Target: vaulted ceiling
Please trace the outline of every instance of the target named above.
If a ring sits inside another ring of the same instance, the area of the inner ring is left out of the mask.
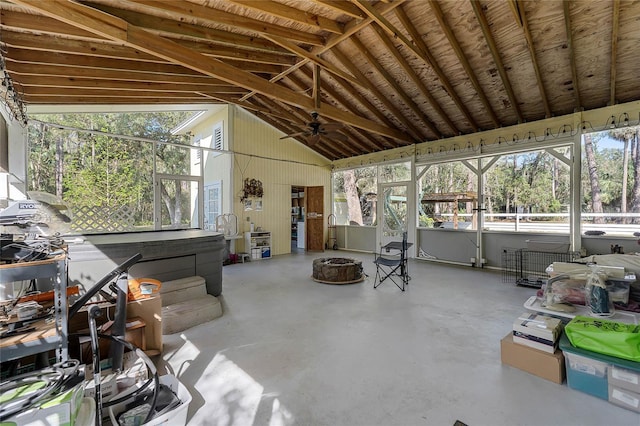
[[[354,0],[193,0],[185,1],[129,0],[1,0],[0,44],[5,69],[26,104],[105,104],[230,103],[242,106],[286,134],[297,134],[296,139],[332,160],[339,159],[591,109],[640,99],[640,0],[398,0],[376,1]],[[313,110],[332,132],[318,139],[305,137]]]

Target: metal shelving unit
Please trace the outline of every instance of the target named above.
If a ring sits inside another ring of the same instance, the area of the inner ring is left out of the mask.
[[[34,330],[4,338],[0,342],[0,363],[52,350],[56,350],[56,362],[68,361],[67,298],[66,294],[67,282],[67,260],[66,255],[60,255],[50,259],[21,263],[0,265],[0,271],[3,281],[8,282],[46,278],[53,278],[54,296],[54,317],[52,322],[42,319],[31,324]]]

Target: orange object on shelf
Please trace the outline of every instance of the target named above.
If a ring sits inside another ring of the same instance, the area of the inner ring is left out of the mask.
[[[19,303],[30,301],[43,302],[50,301],[54,301],[54,291],[49,291],[40,293],[28,295],[20,298],[18,302]],[[66,292],[67,297],[74,295],[79,294],[79,286],[70,286],[72,287],[67,287]]]
[[[154,295],[159,293],[161,287],[161,283],[159,280],[148,278],[137,278],[133,279],[128,279],[128,301],[146,299],[151,297]]]

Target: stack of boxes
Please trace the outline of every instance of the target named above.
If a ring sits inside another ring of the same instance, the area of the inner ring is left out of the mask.
[[[509,365],[559,384],[563,383],[565,376],[565,361],[562,353],[558,348],[558,341],[562,333],[563,323],[558,319],[533,313],[524,313],[517,318],[513,325],[513,330],[501,340],[501,355],[502,363]]]
[[[560,339],[560,346],[566,359],[567,383],[570,388],[577,390],[608,401],[614,404],[640,413],[640,363],[597,353],[573,346],[565,334]]]
[[[524,313],[513,323],[513,339],[514,343],[531,347],[546,352],[554,354],[558,347],[558,340],[562,331],[562,324],[559,319],[532,313]]]

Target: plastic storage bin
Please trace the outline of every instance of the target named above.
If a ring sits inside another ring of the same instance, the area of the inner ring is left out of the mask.
[[[636,379],[640,379],[640,363],[601,354],[574,347],[564,332],[559,341],[559,346],[565,357],[567,377],[567,383],[570,388],[616,403],[611,397],[611,384],[618,388],[629,387],[635,390],[634,384]],[[609,383],[610,376],[616,378]],[[621,392],[616,392],[614,396],[619,396]]]
[[[181,404],[174,409],[167,413],[158,417],[152,419],[144,426],[172,425],[170,426],[186,425],[188,408],[192,398],[189,392],[183,384],[173,375],[165,375],[159,377],[159,382],[168,386],[173,390],[181,401]],[[126,402],[109,407],[109,415],[112,425],[118,425],[116,417],[128,402]],[[133,388],[114,396],[114,399],[123,396],[132,392]]]

